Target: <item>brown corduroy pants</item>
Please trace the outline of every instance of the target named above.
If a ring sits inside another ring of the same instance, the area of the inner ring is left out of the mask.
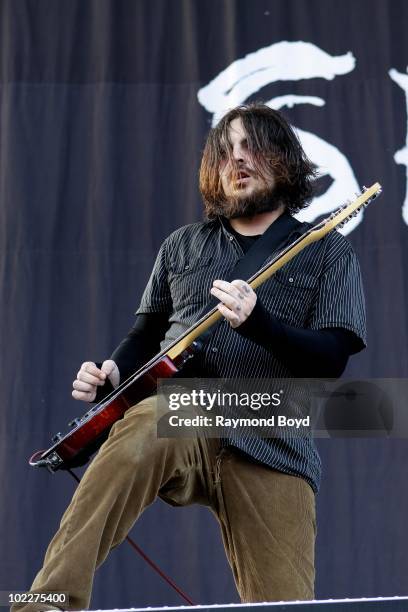
[[[314,583],[315,501],[311,487],[302,479],[279,472],[254,462],[232,448],[220,448],[219,440],[202,437],[190,438],[157,438],[156,398],[151,397],[128,410],[123,418],[114,425],[108,438],[86,472],[63,516],[59,529],[48,547],[43,566],[33,582],[31,592],[69,592],[69,609],[83,609],[89,606],[94,573],[113,547],[121,543],[141,513],[158,497],[173,505],[204,504],[212,510],[219,522],[227,556],[233,572],[238,591],[243,602],[313,599]],[[12,609],[27,612],[48,606],[15,605]]]

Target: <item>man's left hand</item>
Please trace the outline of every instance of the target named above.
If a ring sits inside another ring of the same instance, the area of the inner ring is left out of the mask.
[[[242,280],[235,280],[231,282],[220,280],[215,280],[211,289],[211,294],[220,300],[220,304],[218,304],[218,309],[231,326],[235,328],[242,324],[250,315],[256,303],[257,296],[249,284]]]

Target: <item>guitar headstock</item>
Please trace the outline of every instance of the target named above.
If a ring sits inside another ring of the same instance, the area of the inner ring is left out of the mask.
[[[349,220],[357,215],[363,208],[367,207],[369,203],[379,196],[382,191],[382,186],[377,182],[368,188],[363,187],[361,192],[354,201],[349,201],[342,206],[341,206],[328,217],[320,222],[310,230],[312,232],[317,234],[316,238],[319,239],[333,229],[343,227]]]

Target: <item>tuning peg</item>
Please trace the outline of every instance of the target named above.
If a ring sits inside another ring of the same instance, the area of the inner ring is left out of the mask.
[[[369,189],[365,186],[362,186],[362,190],[360,191],[365,192]]]

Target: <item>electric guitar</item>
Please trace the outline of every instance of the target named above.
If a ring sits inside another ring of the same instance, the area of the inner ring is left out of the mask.
[[[53,444],[48,450],[37,451],[29,460],[29,465],[37,467],[45,467],[52,472],[62,469],[67,469],[85,464],[98,449],[106,438],[113,424],[122,417],[129,408],[155,392],[158,379],[172,377],[182,369],[186,362],[193,357],[199,346],[200,337],[223,317],[215,306],[169,346],[155,356],[146,364],[133,374],[101,402],[88,410],[82,417],[74,419],[69,425],[70,429],[66,434],[57,433],[52,440]],[[375,183],[369,188],[364,188],[355,200],[340,207],[325,219],[319,222],[283,250],[271,261],[265,265],[247,281],[253,289],[257,288],[308,245],[322,238],[334,229],[342,227],[348,220],[356,215],[382,192],[380,183]]]

